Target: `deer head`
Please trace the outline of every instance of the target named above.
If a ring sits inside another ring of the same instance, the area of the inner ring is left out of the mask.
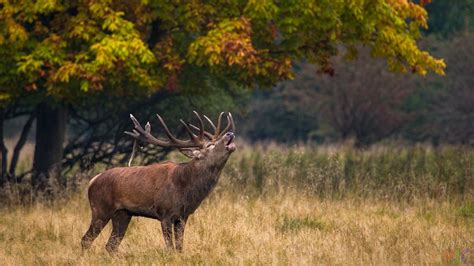
[[[124,132],[140,141],[162,147],[179,149],[180,152],[186,156],[195,160],[210,162],[218,162],[222,160],[226,160],[230,154],[237,148],[233,141],[235,137],[233,132],[235,128],[233,119],[230,111],[227,115],[227,126],[221,131],[221,124],[224,112],[220,113],[216,126],[211,119],[204,115],[204,117],[213,129],[214,133],[210,133],[204,129],[204,123],[201,116],[195,110],[194,112],[199,122],[199,126],[193,125],[181,119],[180,121],[185,128],[189,136],[189,140],[184,140],[178,139],[175,135],[171,133],[168,127],[160,115],[156,115],[169,140],[164,140],[154,137],[151,133],[151,126],[148,121],[144,129],[132,114],[129,115],[134,124],[133,132]]]

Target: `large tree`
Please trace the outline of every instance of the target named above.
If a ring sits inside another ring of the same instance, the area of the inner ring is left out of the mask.
[[[66,106],[75,104],[85,97],[92,97],[99,91],[119,96],[146,95],[161,89],[180,90],[199,86],[202,80],[217,78],[235,82],[248,87],[263,87],[293,77],[292,63],[304,59],[317,65],[324,72],[332,72],[329,58],[337,53],[339,45],[347,46],[347,57],[355,57],[357,45],[362,44],[370,47],[372,56],[385,57],[391,69],[422,74],[432,71],[442,74],[445,66],[442,60],[436,59],[418,48],[416,40],[420,35],[420,28],[426,27],[427,13],[421,4],[427,1],[389,0],[368,0],[242,1],[238,0],[220,1],[184,1],[144,0],[122,1],[100,0],[40,0],[4,1],[0,1],[0,53],[2,57],[0,64],[0,100],[3,107],[15,102],[22,102],[22,95],[31,94],[35,96],[31,104],[36,109],[37,129],[34,168],[36,185],[44,185],[43,179],[52,169],[59,169],[67,119]]]

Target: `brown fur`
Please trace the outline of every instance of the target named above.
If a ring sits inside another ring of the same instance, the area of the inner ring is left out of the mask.
[[[235,150],[235,144],[228,145],[233,139],[233,133],[228,133],[216,142],[213,149],[204,149],[200,151],[201,155],[200,159],[196,158],[187,163],[164,162],[146,166],[120,167],[110,169],[94,177],[90,182],[88,193],[92,214],[92,220],[88,230],[82,239],[82,247],[86,249],[90,247],[92,243],[107,223],[112,220],[112,233],[105,248],[110,252],[116,251],[124,235],[132,216],[142,216],[152,218],[161,221],[162,229],[165,242],[168,248],[173,248],[172,231],[174,226],[175,249],[182,250],[183,244],[184,227],[189,216],[193,213],[212,190],[217,183],[221,172],[229,156]]]

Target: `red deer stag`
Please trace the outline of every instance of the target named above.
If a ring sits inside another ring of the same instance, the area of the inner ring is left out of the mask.
[[[112,232],[106,246],[106,250],[110,252],[116,251],[124,235],[132,216],[141,216],[156,219],[160,221],[166,248],[182,250],[185,225],[188,218],[213,189],[218,181],[221,172],[230,155],[236,148],[234,142],[234,123],[231,114],[227,114],[227,127],[221,131],[221,121],[224,113],[220,113],[216,127],[208,117],[204,116],[214,130],[214,135],[205,130],[202,118],[198,113],[194,112],[199,122],[199,128],[181,120],[190,138],[189,140],[182,140],[175,137],[169,130],[162,118],[157,115],[160,122],[169,140],[167,141],[152,136],[149,122],[144,129],[134,117],[130,115],[135,127],[132,132],[124,132],[138,140],[162,147],[178,149],[193,160],[185,163],[163,162],[146,166],[120,167],[110,169],[94,177],[89,183],[88,194],[92,215],[90,227],[83,237],[81,242],[83,249],[88,249],[107,223],[112,220]],[[173,244],[173,230],[174,232],[175,248]],[[193,131],[199,130],[197,136]]]

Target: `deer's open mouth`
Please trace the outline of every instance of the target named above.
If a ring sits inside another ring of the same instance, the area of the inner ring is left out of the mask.
[[[230,135],[229,137],[228,135],[228,142],[227,140],[226,146],[225,146],[228,151],[234,151],[236,148],[236,146],[234,142],[233,141],[235,137],[234,135]]]
[[[235,137],[233,136],[235,135],[231,135],[228,137],[229,139],[226,144],[226,146],[230,145],[233,141]]]

